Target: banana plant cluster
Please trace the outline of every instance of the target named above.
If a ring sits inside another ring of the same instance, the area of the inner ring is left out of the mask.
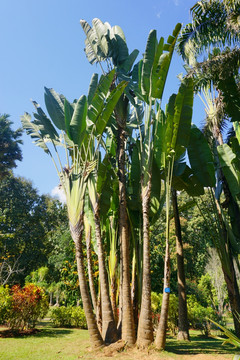
[[[156,348],[165,348],[170,287],[170,261],[169,240],[171,189],[187,191],[191,196],[198,196],[204,193],[204,187],[215,188],[215,169],[211,150],[202,132],[191,124],[193,101],[193,81],[190,77],[183,80],[176,95],[172,94],[164,111],[161,103],[175,45],[181,28],[179,23],[165,43],[162,37],[158,42],[156,30],[152,30],[149,34],[143,58],[135,64],[139,51],[129,53],[124,34],[119,26],[112,27],[98,19],[94,19],[91,26],[81,19],[81,25],[86,35],[85,52],[90,64],[99,63],[103,73],[99,80],[97,74],[92,75],[88,95],[84,95],[71,103],[62,95],[57,94],[53,89],[45,89],[45,103],[49,117],[35,101],[34,121],[26,112],[22,117],[23,127],[34,140],[35,145],[40,146],[52,159],[59,176],[61,186],[65,193],[71,233],[75,244],[80,290],[92,343],[95,347],[121,338],[130,345],[136,344],[140,347],[149,346],[154,340],[153,333],[151,305],[150,232],[150,226],[160,215],[164,204],[166,209],[166,247],[162,309],[155,341]],[[232,197],[240,202],[239,193],[233,185],[239,182],[238,145],[234,140],[229,147],[217,148],[225,176],[232,179]],[[95,282],[91,268],[91,251],[95,251],[98,257],[99,275]],[[85,269],[83,247],[87,244],[88,274]],[[66,166],[62,162],[64,152],[66,156]]]

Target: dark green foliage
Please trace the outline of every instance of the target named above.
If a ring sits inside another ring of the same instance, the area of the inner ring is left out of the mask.
[[[25,276],[42,265],[46,264],[48,254],[52,249],[51,239],[55,229],[63,218],[61,214],[61,203],[46,196],[39,196],[37,192],[29,181],[22,178],[17,178],[10,176],[1,181],[0,186],[0,267],[1,268],[0,279],[0,283],[19,283],[24,284]]]
[[[19,146],[23,142],[19,139],[23,132],[19,129],[14,132],[11,128],[12,122],[8,121],[9,115],[3,114],[5,115],[0,115],[0,180],[4,178],[8,173],[12,169],[16,167],[16,161],[22,161],[22,154],[21,150]]]

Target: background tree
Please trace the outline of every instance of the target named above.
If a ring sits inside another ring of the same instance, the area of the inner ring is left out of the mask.
[[[47,254],[52,250],[51,237],[62,218],[61,213],[61,204],[47,196],[39,196],[36,190],[28,180],[11,175],[2,179],[0,186],[0,253],[2,270],[1,279],[2,283],[8,272],[7,268],[15,271],[8,280],[10,284],[18,282],[23,285],[25,276],[47,262]]]
[[[5,114],[0,116],[0,180],[7,175],[9,171],[17,166],[16,161],[22,161],[22,153],[19,145],[22,144],[22,140],[20,138],[22,134],[22,130],[19,129],[14,132],[11,128],[12,122],[8,121],[9,115]]]

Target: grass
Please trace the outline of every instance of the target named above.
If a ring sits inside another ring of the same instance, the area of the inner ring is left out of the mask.
[[[196,358],[200,360],[208,360],[232,359],[233,355],[239,352],[231,346],[227,344],[222,346],[222,341],[215,338],[205,338],[195,331],[191,332],[191,342],[178,342],[174,337],[168,337],[166,347],[166,351],[160,353],[152,349],[144,351],[140,351],[136,349],[125,350],[120,353],[110,347],[97,351],[90,351],[90,342],[87,330],[73,329],[58,329],[51,327],[51,323],[43,322],[37,327],[41,330],[35,334],[8,338],[0,338],[0,359],[3,360],[58,360],[62,359],[67,360],[75,360],[80,359],[95,360],[110,357],[127,360],[138,359],[160,360],[167,359],[183,360]]]

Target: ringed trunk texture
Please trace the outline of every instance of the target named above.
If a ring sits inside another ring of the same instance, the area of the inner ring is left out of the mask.
[[[155,343],[157,349],[165,349],[166,339],[167,322],[168,318],[169,303],[170,293],[170,261],[169,242],[167,238],[166,243],[165,257],[164,270],[164,283],[163,294],[161,311],[159,323],[156,336]]]
[[[189,330],[187,312],[186,286],[185,276],[183,247],[182,238],[181,227],[178,209],[177,196],[176,190],[172,189],[172,199],[173,209],[175,224],[176,242],[177,258],[177,267],[178,289],[178,299],[179,303],[178,310],[179,315],[178,326],[178,337],[177,335],[178,340],[184,340],[189,341],[190,339],[189,334]]]
[[[132,279],[131,294],[133,309],[133,313],[135,328],[135,332],[137,335],[138,323],[138,307],[139,303],[138,294],[138,280],[137,278],[136,267],[132,273]]]
[[[83,307],[86,318],[88,329],[93,347],[99,347],[103,345],[103,341],[96,322],[96,318],[94,314],[89,293],[86,279],[85,274],[84,263],[84,259],[82,245],[83,224],[81,220],[75,227],[70,226],[71,234],[75,244],[76,254],[77,267],[79,283],[81,296],[83,304]]]
[[[131,300],[130,277],[130,251],[129,240],[128,223],[127,210],[126,189],[125,166],[125,132],[124,128],[118,125],[118,160],[119,192],[119,232],[121,248],[122,264],[122,285],[121,289],[122,303],[122,325],[121,329],[122,333],[122,339],[130,345],[134,344],[136,340],[135,333],[133,317],[133,312]]]
[[[93,272],[92,265],[91,245],[91,228],[90,228],[88,233],[85,235],[87,235],[86,238],[87,256],[88,272],[89,284],[91,297],[94,310],[95,314],[97,314],[97,297],[94,284]]]
[[[149,224],[149,209],[151,189],[151,178],[146,187],[142,189],[142,199],[143,221],[143,262],[142,285],[142,290],[141,307],[138,327],[137,344],[140,347],[146,347],[150,345],[153,341],[153,328],[152,321],[151,298],[151,288],[150,265],[150,247]]]
[[[101,298],[102,312],[102,334],[103,340],[107,343],[112,343],[117,341],[118,337],[116,325],[114,318],[110,299],[108,279],[106,270],[104,253],[102,244],[100,223],[99,210],[98,203],[94,210],[95,232],[98,250],[99,271],[100,285]]]

